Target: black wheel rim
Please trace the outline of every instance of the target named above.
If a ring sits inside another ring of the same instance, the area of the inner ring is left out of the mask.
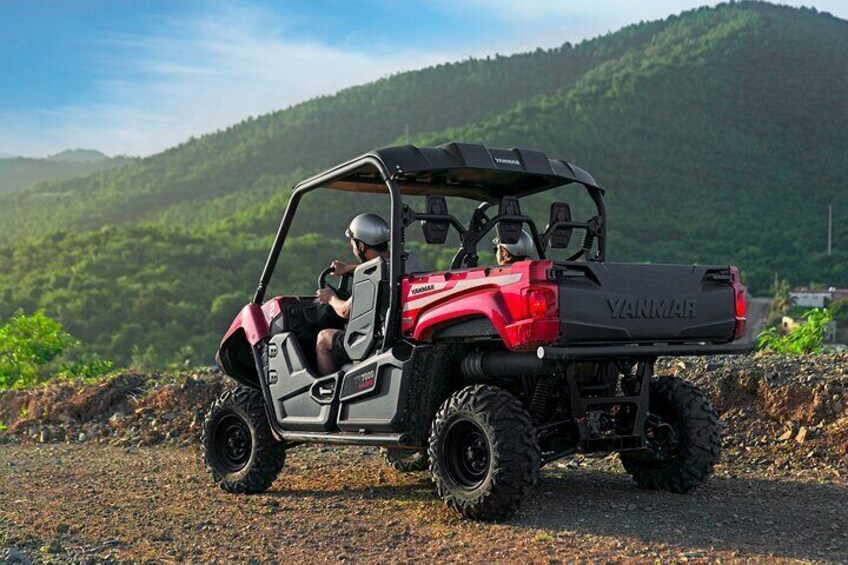
[[[444,467],[449,480],[457,486],[466,490],[472,490],[480,486],[486,478],[489,472],[491,457],[491,452],[488,440],[483,430],[477,423],[462,418],[452,423],[446,432],[443,448]]]
[[[219,419],[214,430],[214,444],[216,459],[224,470],[229,473],[236,472],[244,468],[249,460],[252,452],[252,445],[250,428],[245,420],[236,414],[226,414]]]

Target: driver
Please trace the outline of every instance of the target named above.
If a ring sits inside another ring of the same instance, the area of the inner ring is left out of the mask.
[[[533,240],[531,236],[526,230],[522,230],[519,238],[517,242],[513,244],[501,243],[496,236],[493,240],[494,251],[498,265],[508,265],[513,263],[530,259],[533,252],[534,246]]]
[[[355,216],[344,235],[349,238],[351,249],[356,258],[362,263],[378,257],[389,259],[390,228],[384,219],[378,215],[370,213]],[[336,371],[342,366],[351,362],[344,348],[344,330],[332,329],[323,329],[318,334],[316,342],[317,363],[319,375],[327,375]],[[330,305],[339,317],[345,319],[349,318],[352,299],[342,300],[329,287],[316,291],[317,300],[322,304]],[[350,275],[357,267],[335,259],[330,266],[333,273],[339,276]],[[407,270],[411,272],[409,262],[407,257]]]

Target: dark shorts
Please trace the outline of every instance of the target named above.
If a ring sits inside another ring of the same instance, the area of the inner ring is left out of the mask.
[[[340,368],[344,365],[348,364],[352,362],[346,351],[344,346],[345,330],[340,330],[334,335],[331,352],[333,360],[337,367]]]

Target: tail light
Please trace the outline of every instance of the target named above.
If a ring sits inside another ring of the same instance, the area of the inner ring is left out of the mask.
[[[734,291],[735,313],[735,326],[733,340],[740,339],[745,333],[747,310],[747,306],[745,298],[745,288],[740,281],[740,273],[736,267],[730,267],[732,284]]]
[[[531,288],[526,295],[527,303],[527,310],[530,317],[536,319],[546,318],[551,316],[551,311],[556,305],[555,299],[552,291],[544,288]]]

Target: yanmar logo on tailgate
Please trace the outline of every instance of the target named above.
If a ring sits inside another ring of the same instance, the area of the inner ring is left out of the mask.
[[[607,299],[611,312],[611,318],[616,319],[651,319],[694,318],[696,314],[695,301],[687,299],[646,299],[623,298],[619,299]]]

